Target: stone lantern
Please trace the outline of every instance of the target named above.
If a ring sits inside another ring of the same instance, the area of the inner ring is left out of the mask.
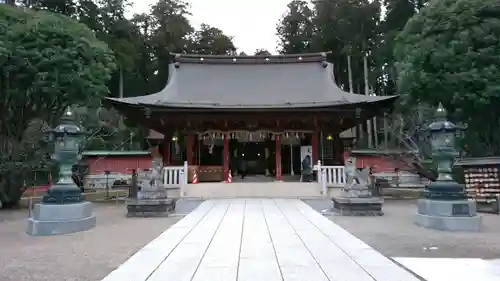
[[[476,202],[471,200],[467,199],[464,185],[460,184],[453,180],[452,175],[452,169],[456,159],[459,155],[455,147],[456,135],[466,128],[454,124],[447,120],[447,113],[443,106],[440,104],[436,111],[434,120],[429,126],[427,130],[430,136],[432,154],[432,158],[437,167],[438,176],[437,180],[427,185],[424,198],[418,201],[418,211],[415,222],[418,225],[428,228],[452,231],[479,231],[481,227],[481,218],[476,213]]]
[[[430,140],[433,160],[437,165],[438,179],[427,186],[425,197],[431,199],[441,199],[445,200],[462,199],[466,199],[465,187],[452,179],[452,170],[455,161],[459,155],[455,146],[456,135],[466,128],[457,125],[447,120],[447,113],[441,103],[436,111],[434,122],[430,124],[427,130],[430,136]]]
[[[72,168],[81,158],[81,152],[86,134],[80,126],[75,121],[72,112],[68,109],[61,119],[59,125],[48,131],[48,141],[53,147],[52,159],[59,164],[59,177],[57,182],[49,188],[41,203],[35,205],[28,224],[28,234],[38,236],[62,234],[87,230],[94,227],[96,223],[96,218],[93,210],[92,203],[84,201],[80,189],[74,182],[72,178]]]
[[[80,153],[85,137],[85,133],[74,121],[72,112],[68,110],[62,117],[58,126],[48,131],[48,141],[53,147],[52,159],[59,164],[59,177],[58,182],[50,187],[47,193],[43,198],[43,203],[52,204],[65,204],[82,202],[83,200],[80,189],[72,180],[72,167],[82,158]]]

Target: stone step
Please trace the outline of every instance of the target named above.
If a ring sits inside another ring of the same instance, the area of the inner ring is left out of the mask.
[[[323,197],[321,185],[317,183],[301,183],[279,182],[257,183],[213,183],[191,184],[184,187],[184,197],[209,198],[319,198]]]

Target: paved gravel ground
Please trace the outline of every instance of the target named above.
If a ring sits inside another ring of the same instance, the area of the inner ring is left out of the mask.
[[[113,205],[95,204],[95,209],[98,216],[98,225],[93,229],[85,232],[49,237],[31,237],[24,233],[27,223],[28,211],[0,211],[0,281],[89,281],[100,280],[126,260],[137,251],[180,219],[179,217],[161,218],[126,218],[124,205]]]
[[[27,211],[0,211],[0,281],[89,281],[100,280],[138,250],[180,219],[180,217],[160,218],[128,218],[124,217],[125,209],[123,205],[96,205],[98,215],[98,226],[90,231],[59,236],[43,237],[31,237],[25,234]],[[391,257],[439,257],[462,258],[500,258],[500,216],[483,214],[484,230],[480,233],[453,233],[430,230],[413,225],[413,215],[416,210],[414,202],[406,201],[386,201],[384,207],[385,215],[381,217],[353,217],[331,216],[333,221],[384,254]]]
[[[416,211],[415,201],[391,201],[387,200],[384,206],[384,217],[354,217],[332,216],[331,220],[385,255],[391,257],[424,257],[469,258],[500,259],[500,215],[482,214],[484,227],[481,233],[449,232],[431,230],[419,227],[413,224],[413,216]]]

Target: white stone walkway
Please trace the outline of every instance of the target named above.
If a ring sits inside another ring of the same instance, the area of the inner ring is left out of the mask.
[[[395,260],[427,280],[428,281],[441,281],[445,280],[462,281],[480,280],[481,281],[500,281],[500,260],[485,260],[477,258],[424,258],[396,257]]]
[[[289,199],[231,199],[206,201],[191,213],[139,251],[121,266],[106,277],[103,281],[256,281],[374,281],[415,281],[420,280],[373,249],[299,200]]]

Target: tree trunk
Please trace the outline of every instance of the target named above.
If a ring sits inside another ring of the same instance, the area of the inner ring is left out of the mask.
[[[347,56],[348,70],[348,74],[349,92],[352,93],[353,93],[353,84],[352,69],[351,56],[349,55]]]
[[[384,148],[387,150],[389,146],[388,142],[389,137],[388,121],[388,114],[386,113],[384,113],[383,121],[384,131]]]
[[[372,118],[373,137],[373,140],[374,148],[377,149],[379,148],[378,128],[379,123],[377,118],[376,116]],[[375,92],[373,87],[370,87],[370,91],[373,93],[375,93]]]
[[[353,83],[352,68],[352,64],[351,57],[349,54],[347,57],[348,74],[348,78],[349,92],[352,93],[354,92]],[[358,126],[357,126],[351,129],[351,135],[355,136],[357,142],[361,136],[362,127]]]
[[[364,78],[364,91],[365,95],[370,95],[369,91],[368,76],[368,64],[367,55],[363,53],[363,58]],[[368,148],[373,148],[372,128],[372,120],[368,119],[370,120],[367,120],[367,140]]]
[[[0,174],[0,199],[2,208],[9,208],[16,207],[18,204],[24,191],[24,187],[23,180],[21,180],[27,176],[23,172],[19,171],[2,171]]]
[[[119,98],[123,98],[123,69],[121,65],[119,67]],[[123,115],[121,115],[119,121],[119,128],[122,129],[124,128],[124,119]],[[123,146],[122,145],[121,151],[124,151],[125,147]]]

